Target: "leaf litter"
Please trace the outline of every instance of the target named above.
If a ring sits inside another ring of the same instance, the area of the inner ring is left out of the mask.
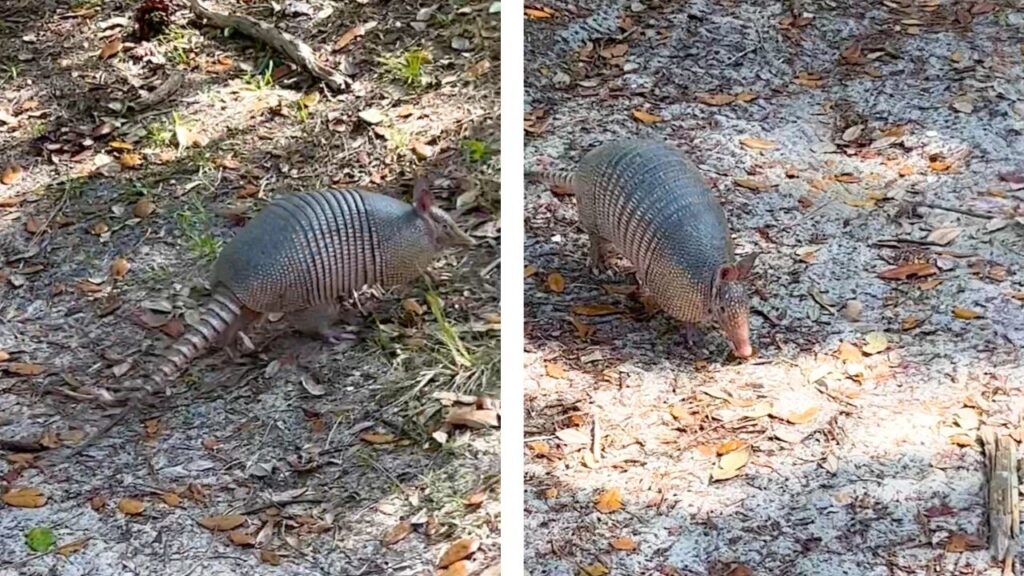
[[[603,285],[635,286],[629,263],[615,254],[606,261],[611,271],[594,278],[587,263],[588,237],[579,231],[574,199],[528,184],[526,191],[526,259],[535,270],[558,270],[573,286],[560,292],[526,281],[526,434],[549,439],[526,445],[526,561],[536,574],[645,573],[744,574],[759,573],[868,574],[936,570],[994,573],[986,553],[967,544],[985,515],[981,458],[971,416],[954,417],[968,391],[994,400],[978,421],[1014,430],[1024,326],[1020,301],[1024,246],[1007,221],[1021,210],[1021,198],[1000,175],[1020,170],[1020,136],[1014,125],[1015,80],[1024,72],[1019,55],[999,48],[1024,44],[1021,9],[993,3],[982,13],[932,2],[804,6],[797,15],[767,7],[705,2],[677,6],[601,1],[578,11],[552,4],[559,17],[526,19],[526,164],[570,170],[586,151],[614,137],[664,138],[680,146],[702,170],[724,205],[738,253],[761,252],[750,291],[756,313],[750,321],[758,360],[738,363],[714,329],[695,348],[686,344],[679,325],[658,313],[587,317],[597,330],[585,334],[572,307],[601,305],[631,312],[637,304],[631,296],[602,290]],[[594,509],[576,504],[607,498],[612,483],[637,507],[607,517],[615,524],[594,524]],[[602,466],[595,470],[584,456],[594,449],[589,427],[568,422],[567,414],[588,414],[601,423]],[[637,551],[611,554],[607,544],[627,533],[636,541]],[[839,545],[806,549],[803,535],[834,534]],[[955,513],[919,522],[916,513],[948,503]],[[550,365],[572,366],[570,378],[550,378]],[[553,90],[555,71],[571,71],[571,81]],[[951,535],[958,534],[946,557],[933,556]],[[643,123],[636,110],[659,115],[660,122]],[[863,506],[882,512],[866,519],[855,511]],[[930,542],[932,546],[908,548],[906,540]]]
[[[431,288],[419,282],[402,298],[387,296],[360,330],[363,340],[341,353],[269,321],[245,336],[262,349],[234,364],[222,354],[208,354],[140,419],[115,430],[109,439],[33,486],[38,459],[4,458],[1,496],[25,507],[1,503],[0,532],[22,535],[37,524],[40,512],[50,526],[75,526],[97,544],[65,550],[88,572],[117,571],[103,550],[124,539],[123,524],[161,524],[174,558],[142,551],[132,557],[139,571],[189,572],[200,561],[206,574],[236,573],[240,547],[256,547],[254,573],[313,574],[292,548],[337,572],[378,561],[426,571],[451,543],[471,533],[481,547],[462,567],[480,572],[498,561],[497,495],[489,482],[498,474],[498,341],[499,133],[500,12],[490,6],[436,6],[424,20],[415,19],[420,7],[400,1],[386,19],[375,4],[339,5],[320,2],[275,14],[274,25],[312,43],[317,56],[351,73],[358,89],[341,93],[325,91],[272,50],[228,39],[191,15],[186,3],[171,3],[169,33],[141,43],[134,35],[132,7],[98,2],[81,11],[61,10],[45,1],[15,16],[26,31],[0,46],[5,61],[18,63],[0,83],[0,143],[8,153],[0,167],[0,288],[5,323],[0,328],[0,372],[9,386],[0,387],[0,436],[75,445],[110,413],[72,396],[136,383],[150,356],[179,334],[208,293],[209,264],[219,245],[270,198],[299,189],[365,185],[404,198],[416,174],[431,173],[436,199],[480,240],[478,247],[439,263]],[[433,56],[415,71],[423,84],[400,82],[380,63],[422,48]],[[380,556],[380,530],[407,517],[417,522],[404,541]],[[406,296],[425,303],[428,291],[436,292],[443,321],[429,310],[410,318],[399,304]],[[49,62],[35,55],[53,49],[66,58],[71,74],[42,74]],[[19,562],[29,552],[21,538],[0,542],[0,556]],[[239,527],[208,530],[198,522],[220,515],[245,516]],[[287,370],[264,371],[277,360],[309,369],[310,378],[285,379]],[[33,558],[31,570],[60,571],[61,555]],[[269,15],[242,2],[218,6],[262,19]],[[246,462],[255,461],[233,476],[220,469],[220,460]],[[432,394],[450,390],[474,402],[447,404]],[[391,434],[395,440],[376,445],[359,438],[361,433]],[[270,477],[284,479],[278,495],[259,487]],[[298,475],[311,493],[288,496]],[[366,124],[358,113],[375,108],[380,123]],[[380,469],[401,478],[401,490],[380,475]],[[416,518],[423,511],[435,529]],[[53,413],[68,415],[54,427]]]

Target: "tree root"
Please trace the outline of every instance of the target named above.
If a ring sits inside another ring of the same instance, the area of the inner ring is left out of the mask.
[[[348,78],[331,68],[320,63],[312,49],[306,44],[288,33],[277,29],[271,25],[247,16],[216,12],[202,5],[199,0],[189,0],[190,8],[196,15],[214,26],[221,28],[233,28],[245,35],[263,42],[287,56],[314,76],[322,80],[331,90],[344,91],[351,82]]]

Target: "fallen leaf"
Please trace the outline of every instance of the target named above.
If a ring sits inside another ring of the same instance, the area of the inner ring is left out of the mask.
[[[577,337],[583,340],[587,340],[596,330],[595,326],[584,323],[574,316],[570,316],[570,321],[573,325],[576,331]]]
[[[615,539],[611,541],[611,545],[615,550],[624,551],[633,551],[637,549],[635,541],[630,538],[626,537],[621,537]]]
[[[108,500],[105,496],[97,495],[90,498],[89,503],[90,507],[95,511],[99,511],[103,509],[106,505]]]
[[[108,232],[109,231],[109,227],[106,223],[101,221],[91,226],[89,230],[93,235],[100,236]]]
[[[482,491],[474,493],[467,497],[464,501],[464,505],[468,507],[474,507],[479,506],[485,501],[486,497],[486,493]]]
[[[595,508],[602,513],[610,513],[621,509],[623,505],[621,497],[621,491],[617,488],[612,488],[601,493],[595,501]]]
[[[47,502],[47,498],[43,492],[37,488],[14,488],[3,494],[0,498],[8,506],[24,508],[36,508],[44,506]]]
[[[0,175],[0,183],[7,185],[13,185],[23,176],[24,172],[23,168],[18,163],[9,163]]]
[[[143,218],[147,217],[155,211],[155,204],[149,199],[144,198],[137,201],[133,208],[133,215],[138,218]]]
[[[524,268],[524,278],[528,278],[536,274],[538,270],[535,266],[531,265],[526,265]]]
[[[274,566],[280,565],[281,561],[280,555],[273,551],[265,549],[260,550],[260,557],[261,561],[267,564]]]
[[[749,178],[737,178],[733,180],[737,186],[754,191],[766,191],[771,189],[771,185],[767,183]]]
[[[468,576],[473,567],[472,563],[467,560],[461,560],[452,564],[445,570],[441,576]]]
[[[582,576],[606,576],[610,573],[607,567],[600,563],[594,563],[589,565],[580,566]]]
[[[742,449],[748,445],[746,442],[738,439],[731,439],[719,445],[716,449],[716,454],[720,456]]]
[[[35,376],[41,374],[45,371],[45,367],[41,365],[29,363],[23,363],[13,362],[15,363],[10,363],[4,366],[8,372],[25,376]]]
[[[921,278],[934,275],[940,271],[933,264],[922,262],[899,265],[898,266],[884,270],[878,274],[879,278],[890,280],[906,280],[912,278]]]
[[[929,168],[936,172],[943,172],[948,171],[952,164],[951,162],[939,160],[929,162]]]
[[[141,500],[126,498],[124,498],[118,501],[117,507],[119,511],[126,515],[137,515],[142,513],[146,505]]]
[[[957,553],[964,552],[968,550],[977,550],[985,547],[985,542],[975,535],[960,532],[950,535],[946,542],[945,547],[945,552]]]
[[[623,311],[615,306],[604,304],[590,304],[588,305],[577,305],[572,307],[571,310],[574,314],[578,314],[582,316],[601,316],[620,313]]]
[[[478,550],[481,544],[479,540],[472,538],[463,538],[452,544],[442,555],[437,564],[438,568],[445,568],[458,561],[466,558],[470,556]]]
[[[560,273],[554,272],[547,276],[546,283],[549,289],[553,292],[558,293],[563,293],[565,286],[565,281],[563,277]]]
[[[365,433],[360,434],[359,438],[364,441],[371,444],[386,444],[395,442],[398,438],[394,435],[387,433],[363,432]]]
[[[229,531],[238,527],[246,522],[246,517],[241,515],[217,515],[215,516],[210,516],[199,519],[198,523],[205,528],[212,531]]]
[[[182,501],[180,497],[176,494],[172,492],[166,492],[161,494],[161,498],[164,503],[168,506],[173,507],[179,507]]]
[[[736,96],[727,94],[714,94],[702,93],[696,95],[697,101],[703,104],[713,106],[721,106],[730,104],[736,101]]]
[[[130,268],[130,263],[122,257],[117,257],[111,265],[110,270],[112,276],[116,279],[122,279],[126,275]]]
[[[601,56],[606,59],[618,58],[624,56],[628,51],[628,45],[624,43],[619,43],[603,49],[599,52]]]
[[[368,124],[373,125],[379,124],[386,119],[382,112],[376,108],[371,108],[358,113],[359,118]]]
[[[948,227],[933,230],[927,238],[927,241],[935,243],[944,246],[949,244],[959,236],[963,230],[957,227]]]
[[[547,500],[551,500],[557,498],[559,493],[557,488],[552,487],[545,489],[542,493],[543,498]]]
[[[837,182],[854,184],[852,183],[859,183],[863,180],[858,176],[853,174],[845,173],[833,175],[833,179]]]
[[[860,320],[861,315],[863,308],[863,304],[857,300],[851,300],[846,303],[843,310],[843,314],[846,319],[851,322],[856,322]]]
[[[84,549],[90,538],[86,537],[62,545],[57,548],[56,553],[62,556],[67,557]]]
[[[371,21],[364,24],[360,24],[353,27],[347,31],[335,42],[334,47],[335,50],[340,50],[344,48],[355,39],[363,35],[377,26],[377,22]]]
[[[228,535],[229,540],[236,546],[252,546],[255,542],[255,537],[248,533],[238,530],[232,530]]]
[[[34,527],[25,534],[26,543],[32,551],[39,553],[47,552],[56,545],[57,540],[55,535],[51,529],[47,527]]]
[[[561,364],[555,363],[546,363],[545,368],[546,374],[550,377],[558,379],[566,379],[568,375],[566,370]]]
[[[884,333],[880,332],[872,332],[865,335],[866,344],[862,347],[862,351],[866,354],[872,355],[884,351],[888,346],[888,340]]]
[[[804,424],[811,421],[817,415],[820,410],[819,406],[811,406],[801,411],[788,411],[780,414],[776,412],[776,416],[780,416],[791,424]]]
[[[495,428],[499,427],[498,413],[496,410],[484,409],[479,409],[469,406],[470,407],[454,408],[449,411],[446,417],[446,422],[454,426],[464,426],[475,429],[490,428]]]
[[[633,117],[644,124],[653,124],[661,121],[664,119],[659,116],[646,112],[642,110],[637,109],[632,112]]]
[[[553,15],[543,10],[531,8],[525,8],[525,16],[531,19],[544,19],[551,18]]]
[[[558,430],[555,434],[555,436],[567,444],[589,444],[591,441],[591,435],[587,432],[579,428],[565,428],[567,429]]]
[[[402,521],[389,529],[384,533],[381,539],[383,546],[390,546],[395,544],[404,539],[411,534],[413,530],[412,525],[409,521]]]
[[[137,167],[142,164],[142,158],[138,153],[127,152],[122,154],[119,160],[120,167],[127,169],[132,169]]]
[[[543,441],[536,441],[528,443],[527,446],[536,455],[545,455],[550,453],[550,445]]]
[[[982,313],[970,309],[959,307],[953,307],[952,314],[955,318],[963,320],[971,320],[983,317]]]
[[[777,144],[771,141],[763,139],[750,137],[740,138],[740,143],[747,148],[759,150],[772,150],[778,148]]]
[[[104,60],[109,58],[122,50],[123,44],[121,38],[114,38],[106,43],[101,49],[99,54],[99,58]]]
[[[913,329],[919,326],[923,321],[922,319],[913,316],[909,316],[902,319],[900,325],[902,331],[908,331]]]

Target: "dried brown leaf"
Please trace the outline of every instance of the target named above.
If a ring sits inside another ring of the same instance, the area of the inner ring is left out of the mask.
[[[595,508],[600,512],[605,514],[617,511],[621,509],[623,505],[621,491],[617,488],[612,488],[601,493],[595,500]]]
[[[623,551],[634,551],[637,549],[637,545],[633,539],[626,537],[621,537],[615,539],[611,541],[611,547],[616,550]]]
[[[117,505],[118,509],[122,514],[129,515],[138,515],[142,513],[145,507],[144,502],[136,499],[124,498],[119,500]]]
[[[13,185],[19,180],[20,180],[24,173],[24,169],[17,163],[9,163],[0,175],[0,183],[7,185]]]
[[[760,150],[772,150],[778,148],[777,144],[769,140],[751,137],[740,138],[740,142],[745,148]]]
[[[563,276],[557,272],[553,272],[547,276],[546,283],[549,289],[553,292],[558,293],[562,293],[565,288],[565,281]]]
[[[655,115],[639,109],[637,109],[632,112],[633,117],[644,124],[648,124],[648,125],[660,122],[664,119],[659,116]]]
[[[437,564],[439,568],[444,568],[453,564],[470,556],[478,550],[480,546],[480,541],[474,538],[463,538],[450,545],[447,550],[443,553]]]
[[[911,278],[921,278],[938,274],[939,270],[932,264],[924,262],[916,262],[902,265],[887,269],[879,273],[879,278],[890,280],[907,280]]]
[[[14,488],[3,494],[0,498],[8,506],[24,508],[36,508],[44,506],[48,499],[40,489],[28,487],[30,488]]]
[[[246,517],[241,515],[216,515],[202,518],[198,520],[198,523],[205,528],[212,531],[229,531],[239,527],[246,522]]]

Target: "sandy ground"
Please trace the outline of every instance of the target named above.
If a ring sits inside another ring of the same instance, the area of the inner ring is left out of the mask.
[[[621,269],[598,279],[586,269],[586,237],[576,227],[575,200],[541,185],[528,184],[526,224],[526,562],[530,576],[592,574],[726,574],[816,575],[999,574],[984,550],[971,549],[974,538],[986,538],[983,456],[975,437],[979,424],[1019,433],[1024,376],[1019,357],[1024,338],[1024,207],[1024,7],[1014,3],[804,2],[796,20],[787,2],[544,2],[549,16],[526,21],[526,165],[569,169],[588,149],[615,137],[646,136],[672,141],[696,161],[724,204],[740,254],[761,251],[751,284],[755,360],[731,359],[722,336],[710,330],[702,348],[688,349],[676,324],[661,314],[650,316],[628,291],[635,281]],[[750,445],[749,460],[731,480],[710,481],[719,452],[739,445]],[[929,277],[883,280],[880,272],[917,262]],[[622,494],[622,508],[601,513],[596,502],[614,488]],[[578,314],[580,305],[608,305],[616,311],[599,317]],[[592,453],[595,423],[602,450],[599,462]],[[658,117],[650,125],[637,120],[636,109]],[[548,279],[553,272],[564,277],[564,290]],[[741,98],[720,106],[723,94]]]
[[[173,28],[153,41],[135,39],[131,22],[137,2],[7,2],[0,4],[0,164],[21,166],[23,175],[0,188],[0,438],[21,442],[4,445],[0,479],[0,575],[225,574],[436,574],[440,556],[461,538],[480,546],[468,563],[475,574],[500,560],[499,431],[444,423],[450,411],[498,397],[500,200],[498,191],[498,14],[489,5],[427,7],[407,2],[286,2],[275,5],[220,4],[274,23],[308,42],[323,61],[352,75],[349,91],[332,94],[265,48],[194,21],[183,2],[173,2]],[[414,176],[429,170],[437,200],[479,241],[476,247],[439,257],[426,281],[388,295],[364,320],[359,344],[333,346],[303,337],[278,324],[263,324],[249,334],[257,351],[233,361],[220,351],[202,358],[147,409],[72,461],[40,469],[35,448],[73,446],[111,414],[87,399],[91,391],[133,383],[207,295],[211,260],[244,220],[275,195],[322,186],[363,186],[409,200]],[[155,108],[136,114],[123,105],[150,92],[176,72],[185,75],[179,91]],[[36,554],[25,539],[33,528],[52,531],[60,548]],[[46,503],[34,509],[6,502],[18,489],[39,489]],[[242,516],[232,532],[211,530],[200,523],[224,514]],[[431,293],[441,301],[438,317],[427,306]]]

